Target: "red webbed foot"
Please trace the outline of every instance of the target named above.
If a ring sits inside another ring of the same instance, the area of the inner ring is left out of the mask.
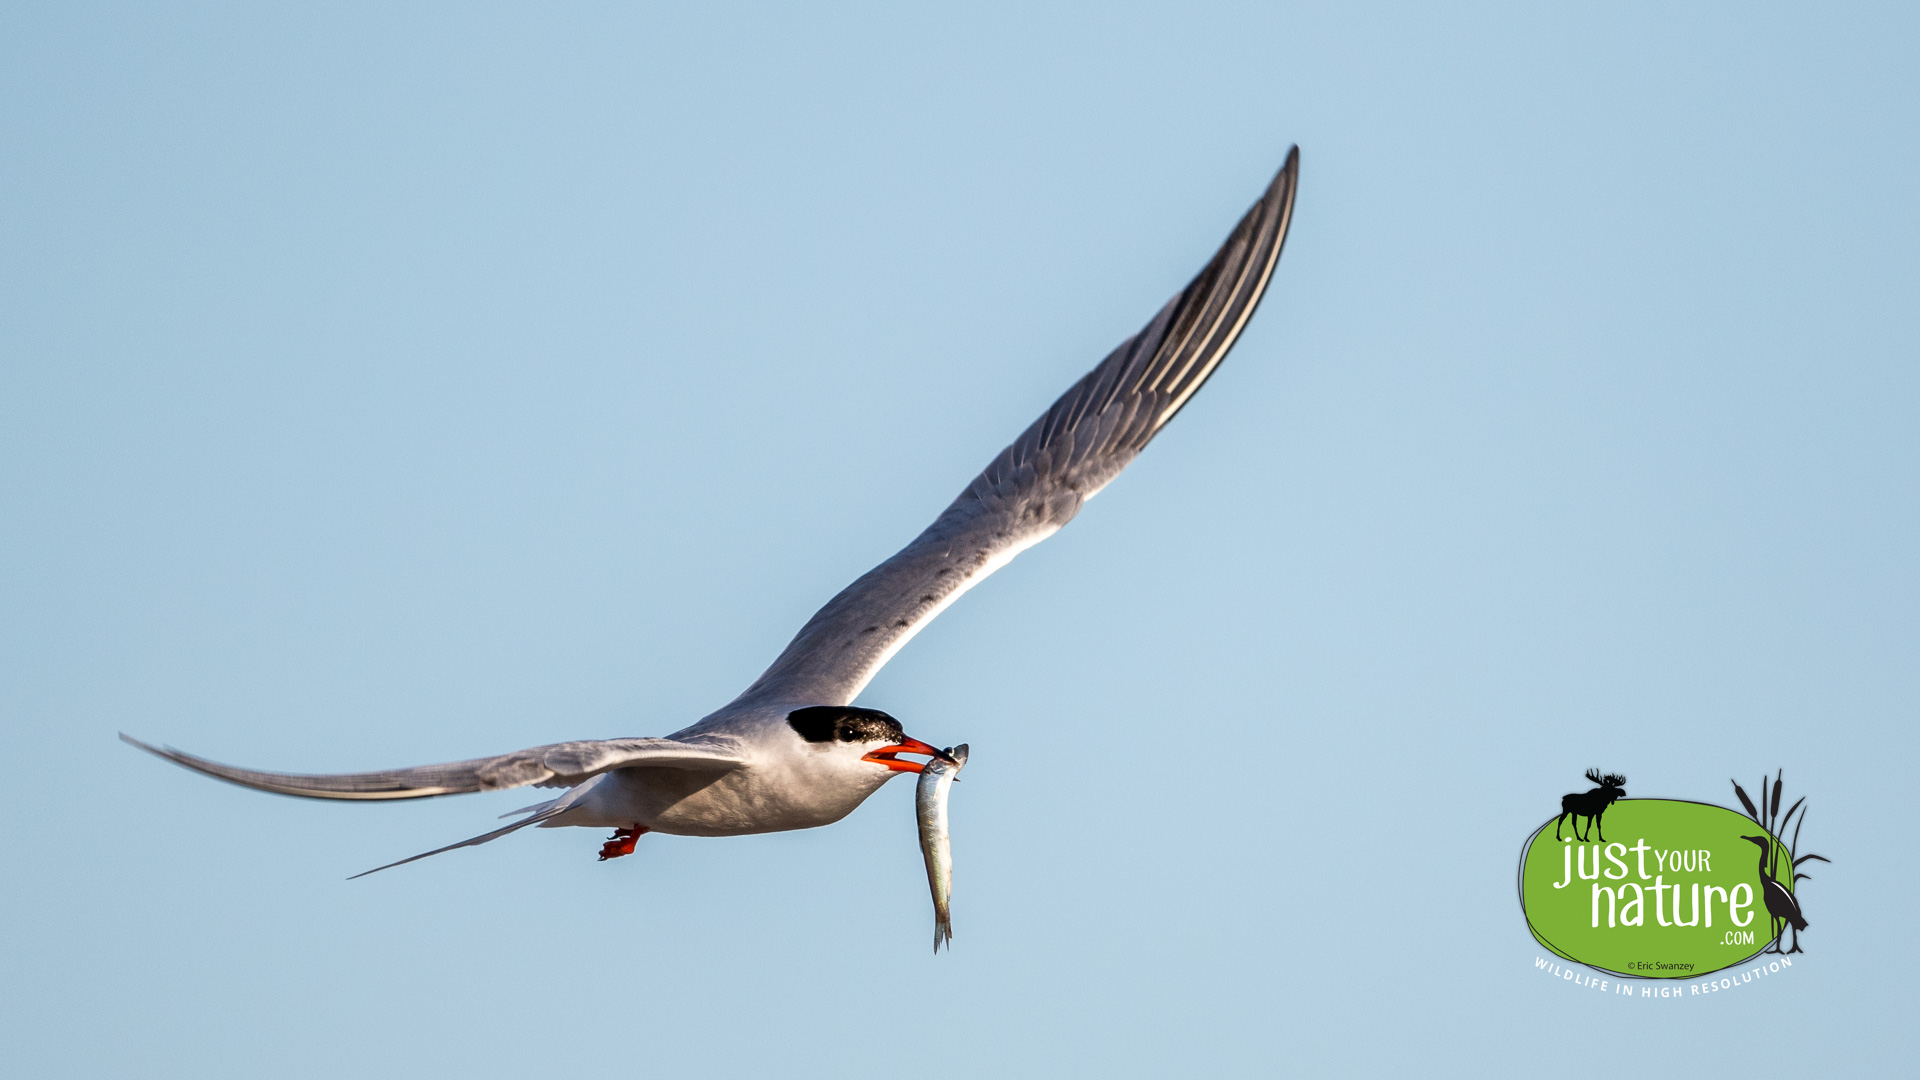
[[[637,825],[618,829],[601,848],[599,854],[599,862],[633,854],[638,838],[649,830],[645,827]]]

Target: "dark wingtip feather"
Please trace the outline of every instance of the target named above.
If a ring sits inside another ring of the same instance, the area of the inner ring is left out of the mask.
[[[120,732],[120,740],[192,771],[245,788],[299,798],[369,801],[416,798],[480,789],[476,784],[459,785],[441,774],[460,769],[466,762],[448,766],[431,766],[416,770],[344,774],[282,773],[248,769],[209,760],[169,747],[156,747]],[[406,779],[408,774],[434,774],[428,783],[418,785]]]
[[[1161,392],[1169,399],[1134,449],[1141,449],[1184,408],[1232,348],[1264,298],[1289,232],[1298,183],[1299,149],[1296,143],[1260,198],[1250,207],[1214,256],[1177,299],[1179,306],[1153,359],[1131,389]]]

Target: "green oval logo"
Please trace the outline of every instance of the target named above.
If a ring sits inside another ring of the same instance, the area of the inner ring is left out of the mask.
[[[1534,938],[1561,958],[1637,978],[1689,978],[1742,963],[1766,949],[1781,933],[1782,919],[1769,911],[1767,888],[1792,890],[1792,858],[1786,846],[1751,818],[1725,807],[1688,801],[1620,798],[1605,810],[1602,830],[1589,828],[1576,837],[1572,822],[1550,819],[1533,834],[1524,849],[1519,876],[1520,899]]]

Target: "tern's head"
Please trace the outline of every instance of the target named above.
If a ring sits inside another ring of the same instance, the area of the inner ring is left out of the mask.
[[[894,771],[918,773],[924,769],[924,763],[898,759],[897,754],[908,753],[952,760],[946,753],[931,745],[905,735],[902,726],[895,718],[881,711],[847,706],[815,706],[796,710],[788,715],[788,724],[805,742],[818,751],[839,755]]]

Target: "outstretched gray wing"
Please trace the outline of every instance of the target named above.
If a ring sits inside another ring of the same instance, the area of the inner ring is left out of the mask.
[[[1071,388],[987,467],[935,521],[907,547],[853,583],[813,616],[769,669],[738,698],[738,704],[765,702],[850,703],[891,656],[951,602],[1022,551],[1055,532],[1132,460],[1203,384],[1233,345],[1264,294],[1287,232],[1297,184],[1298,147],[1202,272],[1143,328]]]
[[[389,800],[418,798],[529,786],[571,787],[607,770],[634,765],[686,769],[731,770],[744,762],[728,740],[710,738],[695,742],[655,738],[629,738],[552,744],[494,757],[386,771],[334,774],[298,774],[250,770],[214,762],[170,748],[152,746],[122,733],[121,740],[194,771],[250,788],[300,797],[343,800]]]

